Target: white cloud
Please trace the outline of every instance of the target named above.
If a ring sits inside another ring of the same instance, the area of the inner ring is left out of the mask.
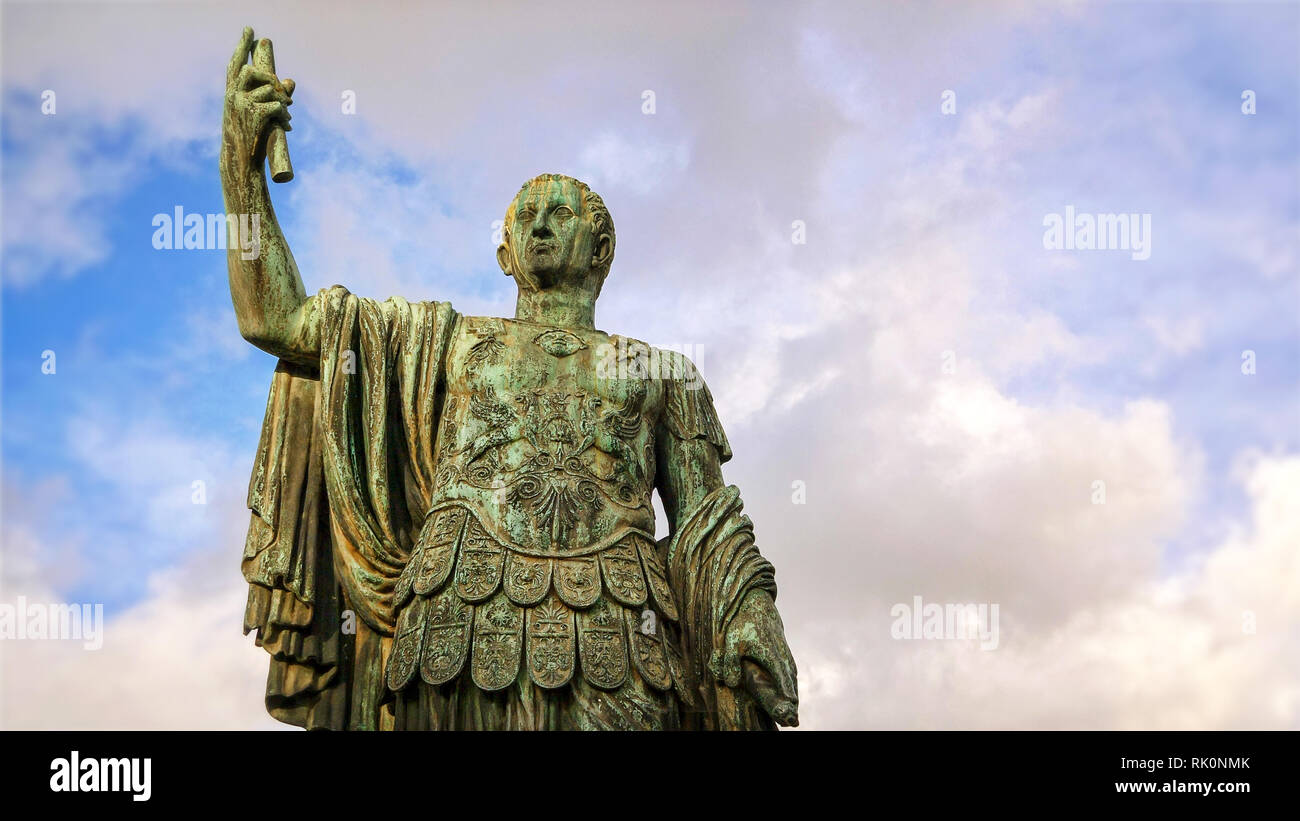
[[[150,577],[148,596],[120,613],[106,609],[102,649],[86,650],[80,641],[5,641],[0,693],[0,725],[7,729],[257,729],[280,727],[262,708],[268,656],[239,630],[246,590],[238,571],[239,528],[234,523],[220,534],[224,537],[184,566],[161,570]],[[22,594],[29,603],[65,602],[67,597],[53,590],[7,584],[6,601],[12,603]]]
[[[690,150],[686,144],[634,143],[619,134],[605,133],[594,138],[579,153],[577,175],[596,189],[606,186],[625,188],[638,195],[644,195],[661,185],[666,177],[680,174],[689,164]]]
[[[10,131],[14,144],[4,168],[4,284],[23,287],[46,276],[69,277],[106,259],[114,246],[106,231],[103,209],[129,181],[132,172],[141,166],[142,159],[136,146],[122,153],[97,151],[97,138],[86,122],[68,114],[45,117],[47,128],[25,130],[16,126]],[[22,157],[22,164],[16,165],[13,158]]]
[[[1059,120],[1053,109],[1060,104],[1061,93],[1053,89],[1023,96],[1011,103],[998,100],[976,103],[973,110],[962,118],[958,138],[978,153],[996,148],[1006,150],[1009,142],[1023,144],[1027,139],[1039,138]],[[1006,157],[1000,150],[997,155]]]
[[[1197,566],[1167,581],[1145,575],[1131,593],[1079,609],[1055,628],[1009,620],[1009,608],[1003,607],[1001,646],[985,653],[969,642],[893,641],[888,636],[887,601],[874,604],[872,619],[808,625],[799,632],[811,644],[800,673],[808,728],[1130,729],[1300,729],[1300,570],[1295,545],[1300,543],[1300,518],[1293,502],[1300,485],[1300,458],[1261,459],[1249,477],[1250,524],[1210,552]]]
[[[1264,458],[1251,470],[1240,530],[1195,562],[1168,554],[1171,537],[1192,522],[1205,477],[1201,443],[1187,440],[1170,404],[1138,394],[1112,404],[1068,380],[1069,369],[1133,353],[1120,333],[1100,341],[1072,326],[1031,268],[1041,264],[1063,289],[1093,270],[1077,257],[1026,258],[1014,252],[1025,157],[1041,151],[1073,164],[1114,166],[1109,154],[1060,155],[1075,87],[1050,76],[984,96],[1005,56],[1006,39],[987,35],[1030,11],[943,6],[897,17],[868,9],[817,7],[797,27],[784,15],[736,17],[700,6],[622,14],[586,6],[549,40],[554,61],[539,60],[535,16],[494,21],[464,8],[419,8],[397,25],[380,10],[362,28],[285,7],[112,7],[39,12],[68,36],[51,45],[12,39],[31,8],[6,9],[6,81],[24,87],[86,85],[86,112],[148,124],[156,149],[216,137],[214,110],[227,54],[244,20],[258,19],[317,126],[290,136],[325,159],[274,193],[309,290],[339,281],[368,296],[449,299],[467,313],[509,313],[512,292],[492,260],[491,227],[523,179],[544,170],[587,174],[602,192],[619,228],[618,262],[600,301],[599,326],[661,344],[704,345],[702,363],[736,453],[726,477],[741,486],[763,550],[777,563],[783,615],[801,672],[805,727],[1296,727],[1296,457]],[[112,618],[109,644],[97,655],[26,643],[7,653],[3,715],[8,726],[261,726],[265,654],[240,636],[243,469],[253,454],[97,406],[80,420],[70,448],[91,480],[111,484],[146,526],[144,550],[187,538],[191,551],[164,554],[141,601]],[[5,585],[58,594],[101,543],[61,532],[35,511],[75,503],[72,477],[30,492],[48,500],[6,523]],[[935,601],[1001,603],[1001,648],[889,640],[889,606],[918,594]],[[41,249],[64,237],[67,272],[85,264],[102,239],[77,204],[120,183],[125,170],[107,159],[90,183],[71,177],[76,143],[51,149],[49,230]],[[1248,216],[1233,222],[1215,210],[1190,221],[1270,278],[1294,258],[1295,238]],[[1131,333],[1177,356],[1207,345],[1205,320],[1144,304]],[[227,308],[192,318],[193,345],[240,355]],[[141,51],[134,33],[155,15],[171,16],[177,34]],[[189,482],[209,475],[210,517],[193,519]],[[939,120],[939,92],[958,88],[957,120]],[[1190,137],[1166,129],[1173,157],[1195,159]],[[358,116],[336,114],[341,89],[357,90]],[[658,113],[639,113],[643,88],[657,90]],[[809,243],[790,243],[791,220],[806,220]],[[791,481],[807,482],[807,506],[791,505]],[[1008,385],[1032,373],[1032,401]],[[1239,631],[1244,610],[1256,613],[1257,633]],[[1031,223],[1024,235],[1032,252],[1042,229]],[[1105,482],[1106,504],[1093,504],[1096,480]]]
[[[66,477],[28,487],[24,478],[6,471],[3,557],[0,598],[13,605],[21,595],[30,603],[70,602],[69,591],[95,589],[110,579],[95,579],[118,556],[115,574],[140,573],[148,580],[144,594],[128,606],[105,605],[102,649],[87,651],[79,641],[5,640],[0,668],[0,725],[8,729],[224,729],[279,726],[261,709],[268,657],[240,632],[246,589],[238,567],[248,515],[243,498],[247,477],[237,465],[251,462],[251,454],[235,459],[217,441],[182,435],[162,420],[110,421],[107,407],[78,421],[72,454],[80,460],[79,476],[92,475],[109,484],[107,496],[91,500],[75,491],[85,486]],[[193,505],[190,481],[195,474],[207,477],[207,505]]]
[[[1143,321],[1158,346],[1174,355],[1179,356],[1195,351],[1204,346],[1204,321],[1198,316],[1187,316],[1179,318],[1173,318],[1162,316],[1146,316]]]

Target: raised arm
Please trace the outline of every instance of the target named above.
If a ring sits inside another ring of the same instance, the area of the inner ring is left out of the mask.
[[[310,314],[304,285],[273,210],[264,171],[268,134],[275,123],[289,129],[292,80],[281,81],[271,72],[255,67],[248,62],[254,47],[253,29],[245,28],[227,69],[220,168],[227,216],[240,215],[239,224],[248,224],[256,238],[251,249],[240,248],[240,243],[229,241],[227,253],[230,290],[241,335],[251,343],[275,356],[314,365],[319,358],[319,335],[305,324]]]

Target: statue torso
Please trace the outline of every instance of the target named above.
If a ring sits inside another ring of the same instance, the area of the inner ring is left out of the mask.
[[[500,318],[460,317],[452,333],[444,367],[445,391],[436,444],[433,502],[395,596],[401,612],[388,680],[396,690],[417,676],[433,686],[449,681],[466,669],[480,689],[494,690],[509,686],[522,672],[543,688],[564,687],[578,671],[589,684],[606,689],[620,688],[634,674],[658,691],[672,687],[673,646],[656,626],[660,617],[676,620],[677,613],[654,538],[655,430],[664,408],[665,385],[627,362],[650,350],[640,343],[590,330],[562,329]]]
[[[456,501],[475,511],[494,536],[524,553],[542,555],[580,555],[593,552],[632,531],[653,536],[654,430],[663,406],[662,384],[656,380],[621,377],[615,366],[621,339],[595,331],[561,329],[497,318],[464,317],[454,333],[447,357],[445,397],[436,446],[435,505]]]

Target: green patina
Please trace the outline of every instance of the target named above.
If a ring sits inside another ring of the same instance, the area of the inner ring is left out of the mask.
[[[707,387],[688,358],[595,329],[593,309],[614,258],[614,224],[601,198],[576,179],[547,173],[525,183],[507,210],[497,262],[519,287],[514,319],[463,316],[446,303],[366,300],[339,286],[308,296],[272,209],[264,164],[279,178],[292,176],[284,136],[294,82],[276,78],[270,43],[245,30],[228,70],[221,165],[227,212],[259,215],[258,254],[228,254],[230,287],[242,336],[278,358],[248,496],[252,513],[242,567],[250,588],[244,626],[272,656],[266,699],[272,716],[303,727],[347,729],[760,729],[798,723],[795,668],[776,608],[774,570],[758,551],[736,488],[725,485],[720,468],[732,454]],[[652,498],[658,492],[671,527],[657,539]]]

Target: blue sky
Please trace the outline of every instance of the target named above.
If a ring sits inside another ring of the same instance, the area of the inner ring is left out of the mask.
[[[363,26],[339,8],[298,21],[290,7],[5,5],[3,44],[3,462],[7,598],[30,588],[126,614],[157,596],[157,573],[206,561],[236,590],[243,499],[273,359],[240,341],[230,309],[223,250],[154,250],[154,214],[221,212],[216,160],[223,64],[244,23],[275,39],[281,73],[299,81],[290,146],[298,179],[271,192],[310,292],[338,281],[367,296],[450,299],[463,312],[511,314],[514,290],[492,259],[491,226],[524,178],[553,169],[588,179],[606,198],[619,230],[618,254],[597,325],[662,344],[704,344],[707,376],[738,456],[731,469],[792,602],[786,625],[809,649],[809,692],[825,726],[914,726],[931,706],[899,684],[890,717],[845,712],[836,684],[867,657],[913,666],[893,645],[854,644],[859,608],[818,602],[821,571],[791,544],[811,535],[840,545],[862,537],[852,511],[859,497],[884,518],[860,548],[838,557],[872,581],[822,597],[837,603],[900,599],[885,564],[912,568],[899,579],[953,594],[1022,602],[1025,656],[1002,655],[1027,666],[1051,636],[1083,631],[1078,618],[1154,603],[1152,591],[1178,581],[1192,600],[1216,583],[1199,572],[1267,528],[1259,518],[1265,466],[1290,483],[1300,447],[1300,14],[1297,4],[998,4],[978,14],[957,3],[867,10],[816,3],[798,14],[771,3],[623,19],[603,10],[554,33],[554,49],[531,50],[528,26],[505,6],[476,12],[428,9],[410,18],[381,3]],[[1151,214],[1152,257],[1141,262],[1120,251],[1058,252],[1042,248],[1043,218],[1072,204],[1079,212]],[[1203,725],[1295,726],[1300,707],[1290,678],[1262,661],[1293,637],[1257,653],[1257,682],[1208,681],[1192,702],[1207,705],[1227,687],[1240,712],[1204,716]],[[997,503],[1039,486],[1081,489],[1101,476],[1116,497],[1112,523],[1093,525],[1061,498],[998,513]],[[829,489],[818,523],[801,522],[787,499],[793,478]],[[1068,713],[1031,712],[1008,699],[996,714],[1009,726],[1048,726]],[[1036,573],[1037,532],[1081,564]],[[1263,717],[1244,706],[1247,686],[1279,687],[1281,710]],[[1261,592],[1294,627],[1294,577]],[[1098,721],[1124,727],[1151,708],[1107,702]],[[156,54],[125,45],[131,25],[155,26]],[[956,351],[959,380],[942,383],[937,366],[943,350]],[[933,533],[917,512],[941,503],[946,511]],[[339,112],[340,90],[357,91],[358,115]],[[789,243],[791,220],[807,221],[807,246]],[[957,114],[939,113],[944,89],[957,91]],[[40,113],[43,89],[57,91],[57,114]],[[192,480],[206,482],[207,505],[191,505]],[[1256,352],[1257,374],[1240,373],[1244,349]],[[639,110],[645,88],[658,95],[653,117]],[[1242,90],[1255,91],[1257,114],[1241,113]],[[45,349],[57,353],[57,374],[40,372]],[[1050,589],[1073,575],[1085,580],[1075,593]]]

